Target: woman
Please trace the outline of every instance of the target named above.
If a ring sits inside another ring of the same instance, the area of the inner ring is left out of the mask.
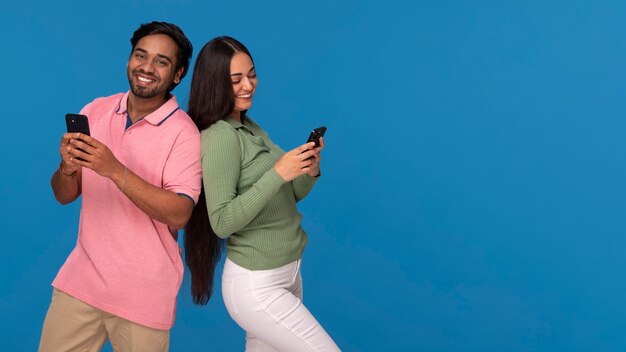
[[[257,85],[257,78],[251,55],[244,45],[231,37],[218,37],[206,43],[196,60],[189,99],[189,114],[202,133],[203,153],[202,161],[204,197],[199,202],[186,229],[185,244],[188,265],[192,276],[192,294],[196,303],[204,304],[210,298],[214,268],[219,256],[218,237],[226,240],[227,254],[222,281],[222,291],[225,304],[230,315],[246,332],[246,351],[339,351],[335,343],[302,303],[302,285],[299,264],[308,238],[300,226],[301,218],[295,203],[307,195],[320,174],[320,153],[324,146],[323,138],[318,148],[314,148],[314,143],[308,143],[286,153],[273,143],[263,129],[247,116]]]

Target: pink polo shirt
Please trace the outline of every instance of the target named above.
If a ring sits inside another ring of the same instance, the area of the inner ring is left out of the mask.
[[[84,302],[104,311],[148,327],[165,330],[170,329],[174,323],[176,299],[183,277],[183,266],[180,249],[175,238],[176,230],[172,230],[165,224],[151,218],[133,204],[117,187],[112,181],[99,175],[90,169],[82,168],[82,202],[77,244],[60,270],[52,284],[56,288]],[[109,147],[118,160],[148,183],[190,198],[197,202],[201,187],[201,137],[196,127],[187,114],[180,109],[174,95],[157,110],[127,128],[127,92],[97,99],[87,105],[80,113],[88,115],[91,135]]]

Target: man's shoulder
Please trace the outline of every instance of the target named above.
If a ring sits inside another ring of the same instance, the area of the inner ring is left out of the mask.
[[[122,93],[117,93],[109,96],[105,96],[96,98],[92,101],[92,104],[96,105],[106,105],[108,106],[112,104],[117,106],[118,108],[121,101],[121,100],[125,93],[121,92]]]
[[[96,117],[100,115],[118,111],[120,107],[122,99],[125,93],[118,93],[113,95],[101,97],[96,98],[86,105],[82,110],[90,117]]]
[[[162,124],[165,128],[183,131],[196,135],[201,135],[197,127],[191,118],[182,108],[178,108],[178,109],[174,111],[164,120]]]

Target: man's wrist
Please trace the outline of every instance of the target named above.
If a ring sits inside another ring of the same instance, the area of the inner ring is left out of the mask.
[[[73,170],[75,171],[71,173],[66,173],[63,168],[62,164],[61,162],[58,169],[61,174],[67,177],[74,177],[75,173],[76,175],[77,170]]]

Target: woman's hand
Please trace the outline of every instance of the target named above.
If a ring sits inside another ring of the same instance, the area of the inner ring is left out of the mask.
[[[309,174],[314,173],[313,167],[315,167],[319,174],[319,151],[322,147],[314,148],[315,142],[309,142],[294,149],[284,154],[277,162],[274,166],[274,170],[286,181],[288,182],[304,174]]]
[[[310,176],[315,177],[320,176],[321,149],[322,150],[324,148],[325,144],[322,136],[319,140],[320,146],[314,149],[315,153],[314,152],[313,157],[315,159],[311,159],[312,162],[310,166],[310,171],[306,173]]]

